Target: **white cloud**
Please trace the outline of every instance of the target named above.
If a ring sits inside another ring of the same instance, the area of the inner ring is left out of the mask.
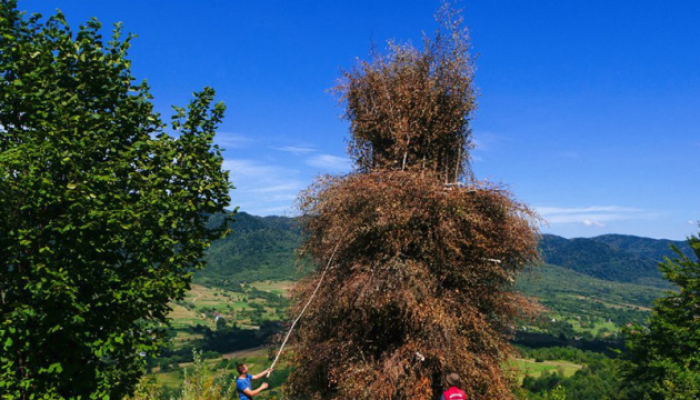
[[[243,135],[227,132],[217,132],[214,139],[214,142],[224,149],[243,148],[253,141],[252,139]]]
[[[294,180],[296,181],[292,181],[271,186],[262,187],[256,188],[250,190],[251,192],[260,193],[271,193],[283,191],[288,191],[292,190],[299,191],[303,186],[303,182]]]
[[[265,176],[276,169],[276,167],[269,165],[262,165],[255,161],[238,159],[226,159],[223,163],[223,169],[231,171],[231,175],[236,175],[246,177],[256,177]]]
[[[241,211],[256,215],[268,215],[292,212],[292,205],[299,192],[308,185],[300,178],[300,174],[298,170],[272,164],[265,164],[257,161],[240,159],[228,159],[224,161],[223,169],[231,171],[230,178],[236,189],[232,191],[232,205],[239,206]]]
[[[284,146],[286,147],[274,148],[273,149],[294,154],[295,155],[301,155],[310,153],[318,151],[318,150],[312,148],[296,146]]]
[[[586,219],[582,221],[583,225],[588,226],[597,227],[601,227],[601,228],[606,226],[605,223]]]
[[[315,167],[319,168],[323,170],[322,172],[330,172],[334,173],[343,172],[349,172],[351,168],[351,163],[349,159],[345,157],[341,157],[325,154],[314,156],[306,160],[306,164]]]
[[[616,206],[592,206],[588,207],[565,208],[561,207],[536,207],[539,214],[550,224],[568,224],[575,223],[590,227],[606,227],[606,222],[647,218],[651,215],[642,209]]]
[[[696,226],[694,225],[698,224],[698,221],[690,220],[687,221],[688,225]]]

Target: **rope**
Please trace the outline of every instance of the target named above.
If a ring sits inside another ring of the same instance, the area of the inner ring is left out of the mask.
[[[268,379],[283,350],[294,328],[298,321],[299,321],[310,304],[318,291],[323,281],[326,274],[330,268],[332,262],[336,252],[343,241],[339,240],[332,252],[326,267],[323,272],[316,287],[305,306],[303,308],[297,318],[293,322],[273,362],[268,371],[267,375]]]

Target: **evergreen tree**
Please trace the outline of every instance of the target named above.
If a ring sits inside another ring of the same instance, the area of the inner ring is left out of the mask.
[[[660,400],[665,399],[683,400],[696,399],[700,396],[700,238],[694,234],[687,239],[695,260],[674,247],[676,257],[665,260],[660,266],[663,276],[679,288],[655,302],[647,327],[635,325],[624,330],[624,334],[629,351],[625,355],[626,362],[622,370],[624,378],[623,385],[627,398]]]

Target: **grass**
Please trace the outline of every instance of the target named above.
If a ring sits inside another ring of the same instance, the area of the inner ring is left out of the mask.
[[[288,296],[291,289],[294,287],[295,283],[294,281],[271,281],[267,281],[253,282],[249,285],[256,288],[259,290],[265,291],[285,296]]]
[[[179,388],[182,383],[184,375],[184,371],[180,370],[169,372],[159,372],[155,374],[156,380],[156,386],[160,387]]]
[[[594,278],[560,267],[549,265],[544,265],[531,273],[523,273],[518,280],[517,287],[527,295],[535,297],[550,311],[545,314],[547,318],[568,322],[577,334],[603,338],[617,333],[621,327],[630,322],[643,322],[648,315],[650,303],[664,290],[658,288],[637,284],[606,281]],[[538,330],[533,326],[527,326],[528,329]]]
[[[583,365],[573,363],[568,361],[558,360],[551,360],[538,362],[533,359],[514,359],[509,362],[509,366],[516,369],[519,384],[522,384],[523,380],[526,376],[535,377],[535,378],[539,377],[545,372],[552,372],[559,371],[564,377],[569,377],[575,374],[579,370],[583,368]]]
[[[586,300],[596,302],[604,305],[609,308],[628,309],[633,309],[645,311],[651,311],[650,307],[643,306],[641,305],[622,302],[618,302],[606,301],[586,296],[579,295],[574,297],[582,300]]]
[[[583,322],[577,319],[568,319],[567,321],[572,324],[573,328],[578,332],[583,332],[588,331],[594,336],[596,336],[604,329],[611,333],[618,331],[619,327],[614,323],[609,321],[603,320],[595,320],[589,323]]]
[[[194,335],[188,335],[180,330],[199,325],[215,329],[217,313],[230,321],[234,321],[243,328],[258,328],[249,315],[255,311],[255,305],[263,306],[263,319],[274,321],[285,318],[285,310],[277,305],[273,306],[269,305],[267,300],[259,298],[251,298],[250,294],[223,289],[206,287],[201,285],[193,284],[191,290],[187,293],[183,302],[171,303],[172,310],[169,315],[172,327],[177,330],[177,341],[184,342],[199,338]],[[251,283],[250,286],[263,291],[286,296],[294,283],[290,281],[265,281]]]
[[[518,277],[516,286],[528,295],[544,299],[554,296],[575,297],[592,301],[604,303],[610,307],[620,307],[632,309],[649,307],[655,299],[664,294],[665,290],[657,287],[638,284],[608,281],[595,278],[561,267],[552,265],[544,265],[533,270],[527,270]]]
[[[253,329],[258,327],[252,318],[257,309],[262,312],[262,320],[274,321],[286,318],[284,300],[276,300],[277,296],[269,300],[260,297],[260,290],[286,298],[294,283],[290,281],[264,281],[248,283],[240,292],[218,288],[209,288],[195,283],[182,301],[170,304],[172,310],[169,315],[174,333],[172,341],[176,349],[191,345],[205,336],[201,333],[197,333],[189,329],[198,325],[216,330],[216,319],[219,314],[231,324],[232,322],[245,329]],[[231,378],[235,372],[235,362],[242,360],[247,363],[252,371],[268,368],[268,348],[258,348],[239,352],[224,354],[218,358],[202,360],[203,365],[214,379]],[[190,368],[189,363],[179,363],[174,371],[156,373],[156,385],[161,388],[179,389],[183,385],[184,369]],[[258,397],[263,400],[268,397]]]

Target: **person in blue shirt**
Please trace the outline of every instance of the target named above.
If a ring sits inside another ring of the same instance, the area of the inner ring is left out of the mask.
[[[258,389],[252,391],[252,385],[251,380],[256,380],[261,378],[265,375],[272,372],[272,367],[256,375],[249,375],[247,366],[244,364],[237,364],[237,372],[240,374],[236,381],[236,385],[239,397],[240,400],[250,400],[264,390],[269,386],[267,382],[263,382]]]

